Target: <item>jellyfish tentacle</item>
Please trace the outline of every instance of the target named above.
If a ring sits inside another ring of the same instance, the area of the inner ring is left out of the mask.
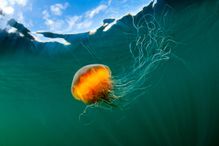
[[[132,15],[132,26],[135,31],[133,34],[127,33],[125,34],[136,37],[130,42],[129,47],[129,51],[133,59],[133,65],[126,71],[130,73],[125,76],[115,76],[115,83],[114,87],[116,88],[115,93],[117,95],[122,99],[126,98],[130,99],[133,92],[137,92],[141,90],[144,93],[146,89],[151,87],[151,84],[145,84],[151,77],[152,73],[157,69],[160,64],[168,60],[169,60],[172,48],[173,48],[176,42],[169,36],[166,34],[164,26],[167,24],[161,24],[156,18],[153,14],[146,14],[138,20]],[[167,15],[167,12],[162,12],[166,15]],[[163,21],[165,20],[161,20],[161,22]]]

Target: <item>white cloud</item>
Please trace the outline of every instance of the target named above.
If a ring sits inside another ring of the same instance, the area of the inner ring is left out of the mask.
[[[97,6],[96,7],[85,12],[80,15],[76,15],[63,17],[62,18],[56,17],[62,15],[63,11],[67,8],[69,4],[68,3],[60,4],[55,4],[50,6],[50,9],[47,9],[42,12],[43,17],[44,21],[44,24],[48,27],[49,31],[52,31],[58,33],[76,33],[80,32],[89,31],[90,29],[94,29],[94,25],[98,24],[96,21],[97,15],[104,11],[111,5],[112,1],[113,0],[108,0],[104,3],[102,3]]]
[[[57,19],[53,18],[47,10],[44,10],[42,13],[44,21],[44,24],[48,27],[50,31],[55,31],[64,29],[63,28],[63,24],[64,26],[65,21],[61,19]]]
[[[77,25],[78,21],[79,23],[81,19],[81,16],[71,16],[73,17],[68,17],[66,21],[68,25],[68,29],[74,29],[75,25]]]
[[[15,5],[15,4],[23,6],[26,6],[27,2],[27,0],[8,0],[10,4]]]
[[[28,0],[0,0],[0,10],[3,16],[2,17],[0,23],[0,28],[5,28],[7,24],[7,21],[12,18],[14,18],[19,21],[18,22],[22,23],[27,26],[31,26],[29,25],[33,22],[29,21],[30,22],[25,21],[23,14],[24,12],[20,10],[23,10],[25,6],[25,11],[28,3]]]
[[[66,28],[62,27],[65,25],[65,21],[60,19],[54,20],[56,19],[49,19],[49,18],[45,20],[45,25],[47,25],[51,31],[57,31],[55,32],[59,31],[60,32],[64,30]]]
[[[5,7],[2,9],[3,13],[7,14],[5,15],[10,15],[14,14],[14,8],[10,6],[6,6],[8,7]]]
[[[49,12],[46,10],[45,9],[42,13],[43,17],[43,19],[46,19],[50,17]]]
[[[86,21],[83,21],[77,24],[77,29],[85,29],[90,27],[90,26],[94,23],[90,20]]]
[[[77,30],[78,31],[82,31],[87,28],[89,28],[92,24],[93,22],[90,20],[84,20],[82,16],[74,16],[63,19],[58,19],[44,16],[44,21],[45,19],[44,23],[49,29],[51,31],[59,33],[65,33],[72,32]]]
[[[0,5],[1,3],[0,7],[3,8],[9,6],[19,5],[20,6],[26,6],[27,2],[27,0],[0,0]]]
[[[61,16],[63,12],[63,10],[65,10],[69,5],[67,2],[63,4],[58,3],[50,6],[50,10],[52,14],[59,16]]]
[[[108,6],[106,5],[101,5],[97,7],[98,8],[86,12],[80,15],[76,15],[59,18],[60,17],[55,17],[61,15],[63,10],[67,8],[68,4],[66,3],[64,4],[55,4],[51,6],[49,10],[48,9],[43,11],[42,14],[44,20],[44,24],[48,27],[50,31],[58,32],[59,33],[63,33],[83,31],[86,29],[88,29],[93,23],[93,22],[92,18],[102,10],[104,8]],[[87,15],[91,12],[90,16]]]
[[[106,10],[108,6],[104,4],[102,4],[100,5],[94,9],[90,11],[86,12],[86,17],[91,18],[92,18],[98,14],[102,11]]]

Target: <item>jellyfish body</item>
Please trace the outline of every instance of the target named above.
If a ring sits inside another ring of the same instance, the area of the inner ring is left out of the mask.
[[[110,98],[109,94],[112,89],[111,71],[108,66],[100,64],[93,64],[91,65],[87,65],[83,67],[76,72],[72,82],[71,92],[74,98],[83,102],[86,104],[90,104],[95,103],[102,100],[109,100]]]

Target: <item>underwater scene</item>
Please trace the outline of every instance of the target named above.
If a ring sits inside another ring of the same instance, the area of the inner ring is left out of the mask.
[[[144,1],[137,6],[137,2],[132,0],[110,0],[105,3],[96,1],[84,0],[79,2],[82,10],[89,2],[92,7],[99,3],[101,5],[81,16],[67,19],[75,22],[70,30],[69,25],[65,25],[64,10],[73,8],[71,1],[50,1],[57,4],[42,12],[46,23],[52,29],[44,29],[39,26],[35,29],[32,25],[41,25],[40,22],[29,25],[17,17],[15,6],[23,9],[24,0],[0,0],[0,146],[118,146],[219,146],[219,0],[170,0]],[[101,24],[91,24],[87,27],[89,21],[99,14],[102,15]],[[117,8],[115,13],[106,10],[116,3],[125,3]],[[126,9],[124,15],[116,17],[122,8]],[[52,14],[61,20],[61,24],[52,19]],[[92,30],[83,30],[82,26]],[[136,13],[131,13],[131,6]],[[64,2],[63,6],[57,2]],[[39,1],[39,6],[44,1]],[[86,21],[86,26],[81,21]],[[56,31],[60,25],[60,31]]]

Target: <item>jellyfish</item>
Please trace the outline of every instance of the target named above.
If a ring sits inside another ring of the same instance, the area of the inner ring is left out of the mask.
[[[99,64],[90,64],[92,65],[87,65],[78,70],[75,75],[72,82],[71,92],[75,99],[79,100],[86,104],[92,104],[101,101],[109,101],[114,97],[110,95],[112,88],[112,82],[111,71],[109,67],[105,65]]]
[[[166,20],[164,19],[156,18],[153,14],[150,13],[143,15],[139,18],[130,15],[132,21],[132,25],[128,26],[128,31],[122,32],[128,37],[132,38],[128,46],[128,50],[132,59],[131,64],[126,67],[124,71],[117,74],[112,74],[109,66],[98,64],[88,65],[78,70],[75,75],[72,82],[71,92],[75,99],[79,100],[88,105],[83,113],[87,112],[86,111],[87,107],[101,107],[109,109],[116,107],[120,107],[124,108],[131,103],[136,99],[147,91],[146,89],[151,86],[150,81],[149,81],[154,71],[165,61],[169,60],[171,53],[171,49],[174,48],[176,42],[169,36],[167,32],[168,30],[165,26]],[[165,11],[163,15],[166,16],[169,11]]]

